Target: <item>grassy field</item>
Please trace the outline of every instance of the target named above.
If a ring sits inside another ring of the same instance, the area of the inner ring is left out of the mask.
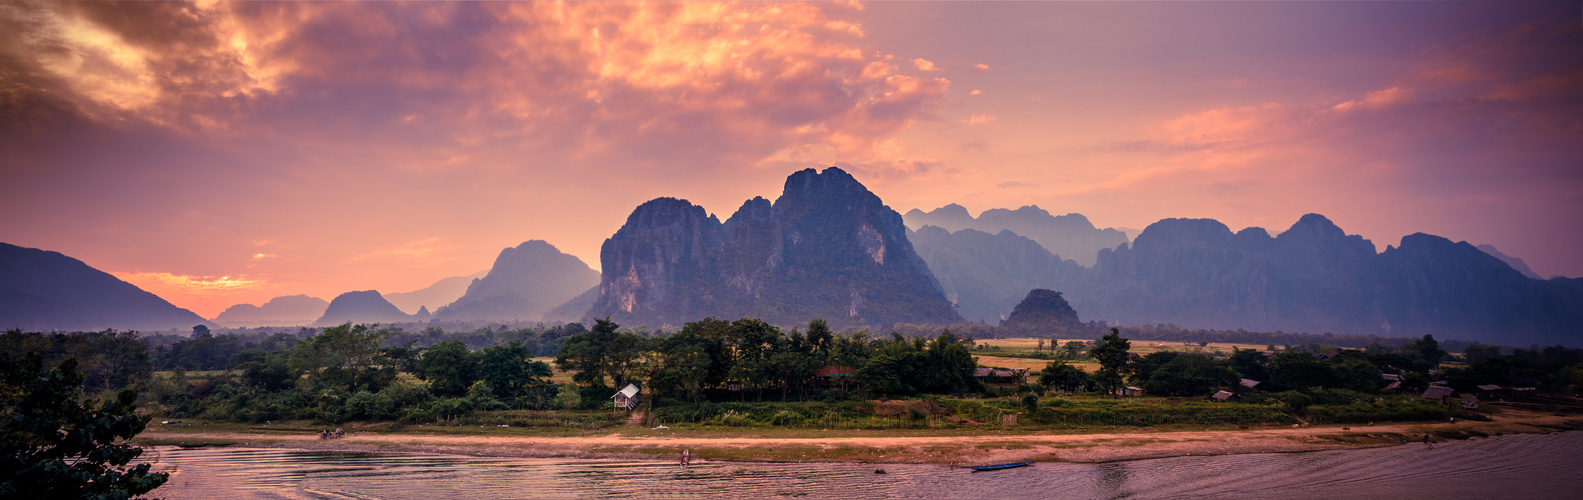
[[[1180,352],[1193,352],[1230,354],[1233,349],[1250,349],[1264,351],[1269,347],[1265,345],[1226,343],[1210,343],[1204,347],[1194,343],[1189,343],[1166,341],[1130,340],[1130,352],[1145,355],[1158,351],[1166,350]],[[998,351],[1012,353],[1031,353],[1036,352],[1039,340],[1044,340],[1046,344],[1045,352],[1050,352],[1051,339],[1017,338],[1009,339],[993,339],[977,340],[976,343],[987,347],[989,351]],[[1090,339],[1054,339],[1055,352],[1061,352],[1060,346],[1072,341],[1086,342]],[[993,352],[989,352],[974,350],[975,354],[984,354],[994,356]]]
[[[1087,342],[1087,339],[1057,339],[1011,338],[976,340],[977,344],[986,347],[972,351],[981,366],[997,368],[1028,369],[1031,373],[1040,371],[1053,360],[1022,357],[1039,353],[1051,353],[1051,345],[1056,346],[1055,353],[1059,354],[1063,352],[1059,347],[1071,341]],[[1250,349],[1264,351],[1268,346],[1249,344],[1213,343],[1203,346],[1192,343],[1138,340],[1132,340],[1130,352],[1142,355],[1160,351],[1191,352],[1210,354],[1230,355],[1233,349]],[[1087,372],[1092,373],[1099,368],[1098,364],[1090,360],[1079,358],[1067,362]],[[1038,351],[1040,340],[1045,341],[1045,350]]]
[[[1000,357],[982,354],[975,354],[978,364],[984,367],[1018,369],[1027,369],[1030,374],[1035,374],[1049,364],[1052,360],[1010,357]],[[1082,360],[1074,360],[1067,363],[1091,373],[1097,370],[1099,366],[1097,362]]]

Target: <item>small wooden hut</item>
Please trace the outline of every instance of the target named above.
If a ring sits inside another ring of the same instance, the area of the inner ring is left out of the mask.
[[[630,410],[634,409],[638,404],[640,389],[636,386],[630,383],[626,387],[612,396],[614,409]]]

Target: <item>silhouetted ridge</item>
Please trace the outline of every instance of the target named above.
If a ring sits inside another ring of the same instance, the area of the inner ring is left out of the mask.
[[[1046,337],[1083,327],[1076,312],[1062,296],[1062,293],[1046,289],[1032,289],[1024,299],[1015,306],[1010,316],[1000,324],[1002,334]]]
[[[404,313],[383,298],[379,292],[372,290],[343,293],[332,300],[321,318],[314,322],[318,326],[331,326],[346,323],[393,323],[416,320],[413,316]]]
[[[589,313],[593,317],[609,316],[622,324],[677,325],[711,316],[730,319],[753,316],[781,325],[806,324],[810,319],[825,318],[833,325],[889,325],[897,322],[944,323],[959,321],[925,264],[913,250],[900,215],[884,205],[879,198],[846,172],[832,166],[822,172],[806,168],[787,177],[782,195],[773,202],[759,197],[747,201],[725,222],[684,200],[661,197],[638,206],[622,227],[602,245],[600,293]]]
[[[1084,215],[1074,213],[1056,216],[1036,206],[1025,206],[1015,210],[997,208],[984,211],[975,219],[961,205],[951,204],[931,212],[925,212],[915,209],[908,212],[905,218],[909,227],[915,230],[927,225],[937,226],[953,232],[971,228],[991,235],[1008,230],[1037,242],[1049,251],[1066,259],[1071,259],[1084,266],[1093,266],[1098,250],[1112,248],[1127,242],[1126,234],[1111,228],[1097,229]]]
[[[309,325],[323,315],[330,303],[322,299],[299,294],[300,295],[275,297],[261,306],[254,306],[250,304],[239,304],[230,307],[214,318],[214,322],[231,327],[258,326]]]
[[[474,279],[460,299],[433,312],[435,318],[450,320],[540,320],[545,313],[598,283],[599,275],[578,258],[561,252],[549,243],[541,240],[530,240],[516,247],[503,249],[485,277]]]
[[[30,331],[75,330],[89,331],[111,329],[152,331],[175,329],[186,331],[196,325],[214,326],[191,311],[175,306],[155,295],[61,253],[0,243],[0,328],[17,328]]]
[[[1546,344],[1583,345],[1583,293],[1574,280],[1534,280],[1473,245],[1418,233],[1376,255],[1372,241],[1345,232],[1322,215],[1307,214],[1274,239],[1263,228],[1249,228],[1233,233],[1222,223],[1208,219],[1165,219],[1150,225],[1130,244],[1099,251],[1093,268],[1069,268],[1048,260],[1017,272],[991,271],[1001,262],[1029,260],[1010,245],[993,244],[976,231],[920,231],[914,235],[926,260],[965,310],[968,303],[1003,303],[1003,297],[1027,289],[1028,282],[1016,280],[1015,275],[1043,276],[1035,287],[1064,290],[1064,298],[1087,317],[1127,325],[1174,324],[1186,328],[1418,336],[1431,333],[1439,338],[1475,340],[1511,345]],[[1011,312],[1009,305],[969,316],[978,318]],[[968,281],[983,284],[983,288],[962,287]]]

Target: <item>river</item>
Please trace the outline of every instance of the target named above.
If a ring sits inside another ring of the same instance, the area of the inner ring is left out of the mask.
[[[609,498],[1191,498],[1579,498],[1583,491],[1583,432],[1512,435],[1463,441],[1322,452],[1179,457],[1098,464],[1040,463],[1030,467],[978,473],[936,465],[812,463],[697,462],[684,469],[673,462],[482,457],[429,454],[330,452],[259,448],[156,448],[148,453],[160,467],[173,470],[170,481],[152,494],[168,499],[342,499]]]

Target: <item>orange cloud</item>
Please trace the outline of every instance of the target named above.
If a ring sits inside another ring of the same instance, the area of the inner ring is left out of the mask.
[[[1335,105],[1332,109],[1343,112],[1355,109],[1375,108],[1393,105],[1410,100],[1416,92],[1411,88],[1392,87],[1387,89],[1369,92],[1361,99],[1348,101]]]
[[[268,283],[262,279],[250,279],[246,276],[239,276],[235,278],[228,276],[200,276],[177,274],[162,272],[139,272],[135,273],[119,272],[111,272],[118,278],[160,295],[165,295],[161,291],[185,295],[215,295],[229,292],[250,290],[265,287]]]
[[[203,3],[12,4],[0,16],[29,19],[24,31],[2,47],[29,67],[21,73],[47,75],[36,86],[44,94],[65,96],[83,113],[108,123],[143,122],[190,132],[240,138],[268,134],[287,138],[308,149],[332,134],[340,141],[387,143],[388,164],[419,168],[484,168],[497,158],[531,152],[538,158],[592,165],[660,164],[704,168],[752,165],[791,148],[824,148],[844,154],[870,154],[886,137],[910,125],[950,82],[894,75],[893,57],[862,46],[863,26],[841,16],[861,9],[861,5],[809,3],[613,2],[412,3]],[[939,69],[919,58],[912,64],[926,71]]]
[[[933,62],[921,58],[917,58],[912,61],[916,69],[923,71],[941,71],[941,68],[936,67]]]

